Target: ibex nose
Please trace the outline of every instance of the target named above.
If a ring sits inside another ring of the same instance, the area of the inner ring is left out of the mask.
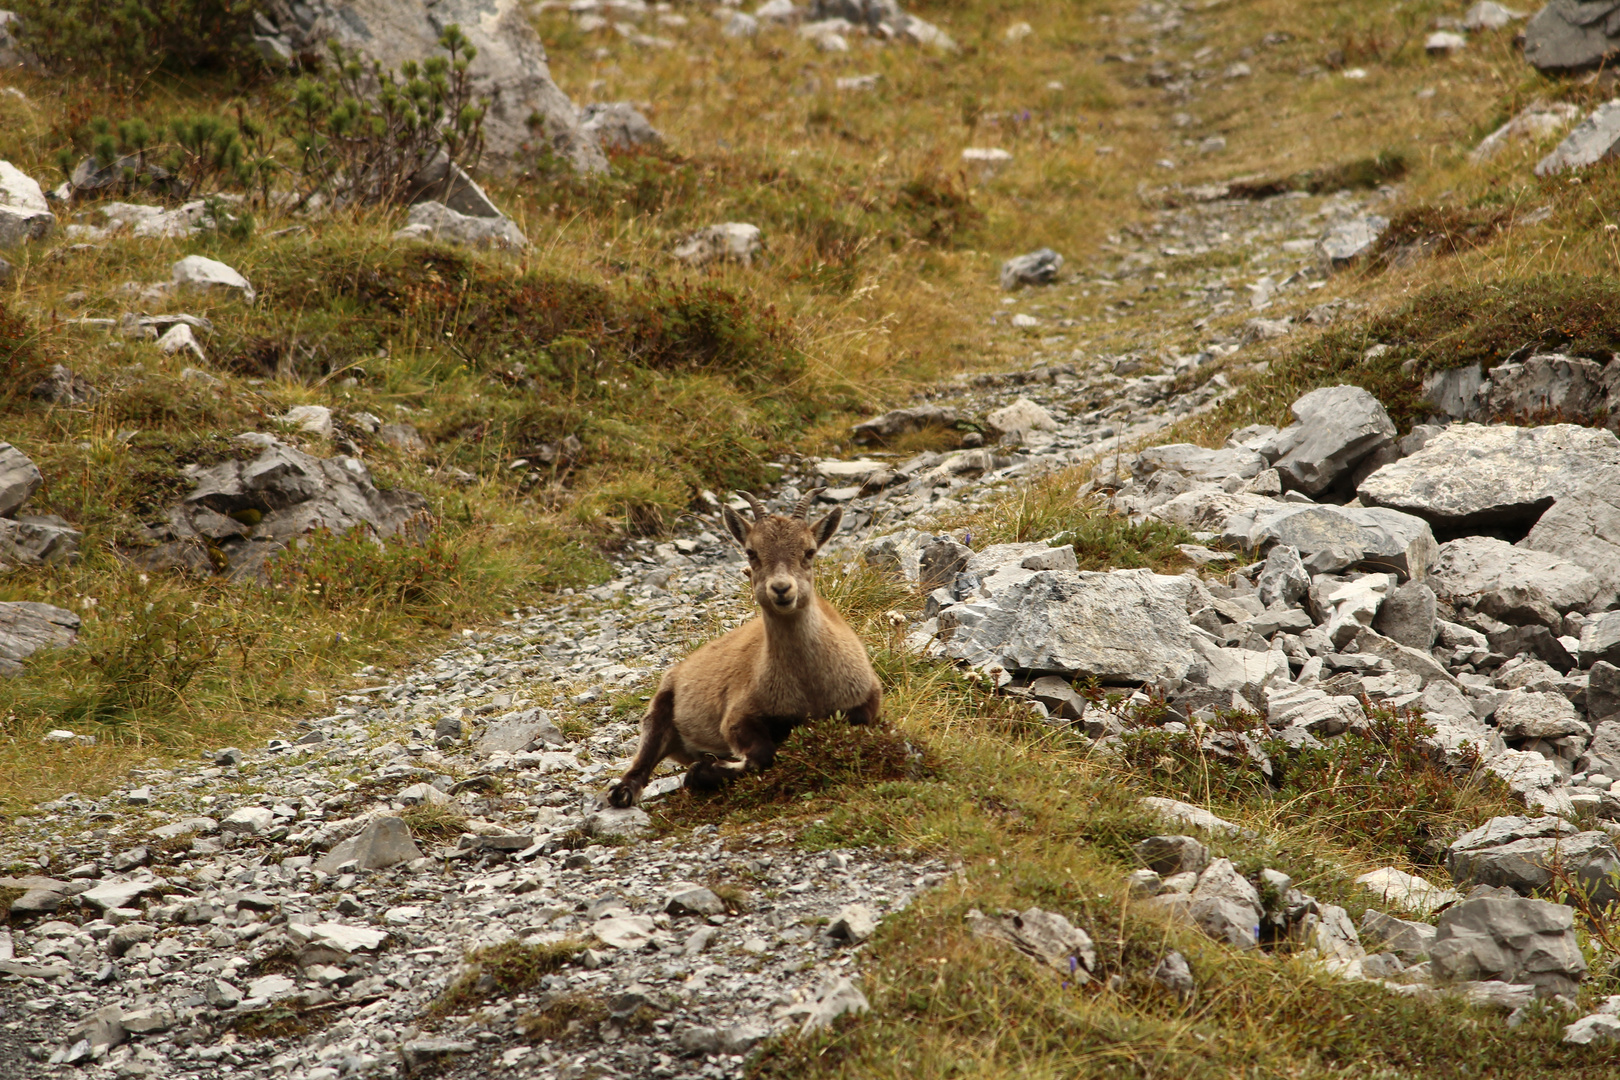
[[[770,586],[771,591],[775,593],[778,598],[786,598],[793,587],[791,583],[772,583]]]

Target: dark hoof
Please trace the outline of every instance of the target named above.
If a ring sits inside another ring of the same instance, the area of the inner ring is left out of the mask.
[[[620,809],[630,808],[635,802],[640,790],[622,781],[613,786],[608,793],[608,802],[610,806]]]
[[[713,761],[701,761],[693,764],[689,769],[685,777],[684,786],[689,789],[701,792],[712,792],[718,790],[731,778],[729,772]]]

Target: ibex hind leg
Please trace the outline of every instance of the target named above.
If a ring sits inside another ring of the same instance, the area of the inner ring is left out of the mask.
[[[772,732],[782,726],[770,717],[747,717],[740,719],[728,719],[722,726],[734,760],[724,761],[705,759],[694,763],[687,774],[685,783],[688,788],[700,791],[712,791],[747,773],[761,771],[773,765],[778,743]]]
[[[641,740],[635,757],[626,773],[608,792],[608,802],[613,807],[626,808],[635,804],[655,768],[679,741],[673,718],[674,712],[674,690],[664,689],[655,695],[642,722]]]

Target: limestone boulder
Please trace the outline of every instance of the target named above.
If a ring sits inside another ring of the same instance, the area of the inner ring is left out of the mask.
[[[673,256],[677,261],[696,267],[716,262],[734,262],[751,267],[754,258],[764,249],[760,229],[750,223],[726,222],[709,226],[688,235],[673,251]]]
[[[1598,579],[1598,588],[1591,604],[1593,610],[1608,609],[1620,601],[1620,477],[1612,469],[1597,472],[1572,488],[1558,495],[1520,543],[1520,547],[1552,555],[1582,568]]]
[[[1490,536],[1469,536],[1443,544],[1428,580],[1439,598],[1453,605],[1470,606],[1510,625],[1538,624],[1555,628],[1561,626],[1561,614],[1589,609],[1602,585],[1592,573],[1570,560],[1542,551],[1516,546]]]
[[[1334,561],[1345,560],[1331,569],[1341,569],[1362,561],[1383,569],[1392,569],[1408,579],[1423,580],[1437,557],[1438,547],[1427,521],[1413,515],[1383,508],[1283,503],[1267,500],[1262,504],[1229,516],[1221,527],[1223,542],[1248,550],[1266,550],[1276,543],[1296,548],[1309,568],[1313,557],[1323,553],[1338,554]]]
[[[939,624],[944,641],[943,654],[981,669],[1094,678],[1103,683],[1141,684],[1183,680],[1200,662],[1186,608],[1194,586],[1187,578],[1156,575],[1146,570],[1091,572],[1040,570],[987,598],[954,604],[940,611]]]
[[[390,67],[445,54],[437,42],[445,26],[458,24],[478,51],[470,66],[475,93],[491,102],[484,121],[487,161],[508,168],[523,166],[543,152],[554,153],[582,172],[603,172],[607,162],[597,142],[582,130],[577,109],[551,78],[544,46],[532,24],[528,4],[516,0],[268,0],[264,13],[289,40],[295,53],[325,54],[329,39]]]
[[[1376,470],[1361,482],[1358,491],[1363,503],[1405,511],[1452,530],[1481,525],[1534,522],[1557,498],[1568,495],[1620,463],[1620,441],[1612,432],[1566,424],[1529,428],[1461,423],[1440,431],[1414,454]]]
[[[1024,286],[1047,285],[1056,280],[1064,262],[1062,255],[1048,248],[1043,248],[1034,252],[1018,256],[1005,262],[1000,269],[999,278],[1003,290],[1012,291]]]
[[[1522,361],[1511,362],[1491,369],[1486,401],[1487,413],[1496,420],[1532,421],[1535,417],[1553,415],[1573,421],[1587,422],[1600,413],[1607,413],[1613,376],[1606,374],[1605,366],[1589,359],[1556,354],[1536,354]]]
[[[43,483],[43,476],[29,457],[10,443],[0,442],[0,517],[11,517]]]
[[[412,206],[408,214],[407,225],[394,233],[395,240],[433,240],[474,248],[502,248],[515,251],[527,248],[529,240],[515,224],[503,216],[480,216],[465,214],[436,201],[426,200]]]
[[[1503,982],[1535,984],[1539,994],[1574,997],[1588,970],[1574,931],[1574,910],[1568,906],[1527,899],[1482,898],[1458,903],[1440,915],[1429,954],[1433,972],[1442,979],[1460,981],[1498,980]]]
[[[23,673],[23,661],[42,648],[63,648],[73,644],[81,624],[80,617],[68,610],[46,604],[26,601],[0,602],[0,675],[13,676]]]
[[[0,160],[0,249],[10,248],[30,240],[43,240],[54,230],[55,221],[38,182],[8,162]]]
[[[655,149],[664,146],[664,139],[641,112],[628,102],[587,104],[581,113],[581,130],[596,141],[605,150],[632,150]]]
[[[1394,442],[1396,428],[1378,399],[1360,387],[1342,385],[1314,390],[1295,401],[1290,410],[1298,422],[1278,433],[1260,447],[1260,451],[1281,476],[1284,488],[1301,491],[1310,496],[1326,491],[1371,453]]]
[[[229,460],[189,472],[196,489],[168,512],[166,520],[145,529],[145,537],[155,546],[133,554],[137,561],[151,568],[183,567],[202,573],[221,572],[211,552],[216,551],[225,558],[224,572],[234,578],[260,576],[266,560],[301,537],[320,529],[342,534],[358,528],[377,538],[419,534],[430,526],[425,498],[411,491],[378,489],[361,460],[347,457],[317,458],[263,435],[255,435],[245,446],[260,446],[258,455],[249,460]]]
[[[1257,452],[1243,448],[1211,449],[1188,443],[1150,447],[1139,453],[1131,463],[1132,478],[1141,481],[1162,470],[1177,472],[1196,482],[1217,484],[1230,478],[1251,479],[1268,466],[1265,459]]]
[[[1601,105],[1576,126],[1558,146],[1538,163],[1535,169],[1536,175],[1545,177],[1588,167],[1613,157],[1620,148],[1620,100],[1612,100]],[[1598,5],[1589,3],[1582,6],[1593,7]]]

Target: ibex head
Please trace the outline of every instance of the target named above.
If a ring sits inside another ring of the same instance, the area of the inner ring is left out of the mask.
[[[769,514],[753,495],[739,492],[752,508],[754,519],[751,524],[729,506],[722,508],[725,525],[749,559],[748,571],[757,603],[767,615],[791,615],[810,605],[814,600],[813,561],[818,551],[834,534],[841,523],[842,509],[838,508],[813,524],[807,521],[808,510],[822,489],[816,488],[804,495],[791,515]]]

